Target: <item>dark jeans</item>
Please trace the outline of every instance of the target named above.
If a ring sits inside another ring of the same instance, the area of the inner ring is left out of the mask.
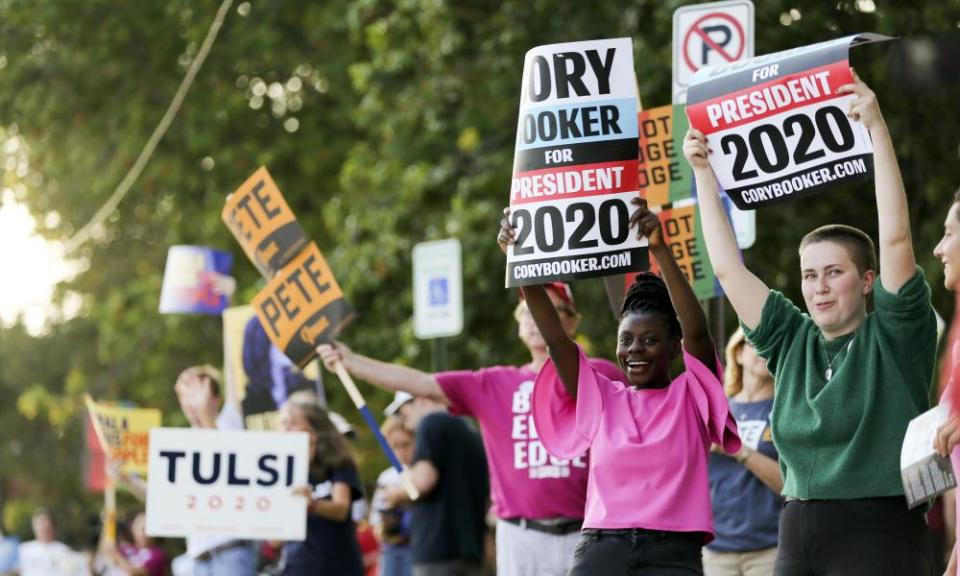
[[[846,500],[788,500],[781,513],[779,533],[780,543],[775,569],[776,576],[905,576],[922,576],[933,575],[931,544],[922,506],[908,511],[904,497],[887,497]]]
[[[568,576],[604,575],[609,576],[677,576],[702,575],[701,549],[703,542],[703,534],[646,530],[641,529],[608,530],[586,529],[581,532],[581,538],[574,552],[574,561]]]

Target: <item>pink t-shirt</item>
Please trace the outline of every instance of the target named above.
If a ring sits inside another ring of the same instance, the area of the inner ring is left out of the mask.
[[[708,479],[708,452],[712,442],[722,445],[726,453],[735,453],[741,446],[736,424],[730,412],[720,378],[722,368],[718,360],[712,370],[684,350],[685,371],[663,389],[635,389],[591,369],[580,369],[577,400],[573,400],[566,391],[553,363],[548,361],[537,377],[533,400],[534,417],[544,446],[556,457],[572,458],[590,448],[591,456],[584,527],[604,529],[640,528],[681,532],[704,532],[706,543],[713,539],[713,524]],[[581,368],[585,358],[581,350]]]
[[[475,417],[480,425],[490,474],[492,509],[497,518],[519,518],[534,519],[583,517],[587,482],[587,458],[584,453],[570,459],[550,457],[541,443],[531,415],[531,400],[536,374],[530,367],[497,366],[474,371],[457,371],[437,373],[435,377],[451,404],[451,413]],[[591,359],[590,363],[595,369],[611,378],[624,379],[623,373],[607,360]]]

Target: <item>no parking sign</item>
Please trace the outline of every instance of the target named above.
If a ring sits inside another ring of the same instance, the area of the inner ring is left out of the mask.
[[[681,7],[673,13],[673,103],[686,103],[686,90],[693,75],[703,67],[726,64],[754,56],[754,36],[753,32],[754,8],[751,0],[729,0]]]

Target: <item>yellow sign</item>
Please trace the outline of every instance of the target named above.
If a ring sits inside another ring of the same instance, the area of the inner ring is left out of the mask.
[[[161,411],[154,409],[138,409],[107,405],[89,400],[87,406],[103,450],[114,460],[122,462],[123,471],[143,476],[147,474],[149,438],[150,429],[161,426]]]
[[[263,327],[271,341],[295,364],[301,368],[316,356],[316,346],[333,338],[354,317],[354,311],[344,297],[341,289],[321,252],[313,242],[285,266],[253,300],[252,305]]]
[[[306,235],[283,196],[265,167],[261,167],[251,176],[228,198],[221,214],[222,219],[238,241],[248,257],[266,278],[270,278],[294,257],[308,242]]]

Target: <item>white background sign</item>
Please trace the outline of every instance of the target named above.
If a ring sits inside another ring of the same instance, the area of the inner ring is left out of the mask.
[[[462,330],[463,320],[461,254],[461,244],[455,239],[418,243],[413,250],[414,314],[414,332],[419,339],[426,339],[458,335]]]
[[[754,6],[750,0],[732,0],[680,7],[673,14],[673,104],[686,103],[687,88],[694,73],[704,66],[718,65],[754,57]],[[743,211],[728,203],[730,216],[739,248],[746,249],[753,245],[756,238],[756,213],[752,211]]]
[[[146,532],[152,536],[216,536],[240,539],[300,541],[305,540],[307,500],[303,497],[293,495],[293,488],[307,484],[308,454],[308,434],[300,432],[294,433],[204,430],[184,428],[154,428],[150,433],[149,474],[146,508]]]
[[[846,115],[854,95],[838,93],[839,88],[853,81],[848,59],[849,46],[887,40],[883,35],[861,34],[747,60],[727,66],[702,69],[691,81],[686,110],[691,126],[701,130],[711,141],[714,152],[709,159],[721,186],[739,208],[749,210],[818,192],[841,183],[872,177],[872,144],[865,126]]]
[[[704,67],[724,64],[754,57],[754,8],[751,0],[731,0],[686,6],[677,9],[673,16],[673,103],[685,103],[687,88],[694,73]]]
[[[629,231],[630,201],[638,194],[638,165],[637,101],[632,42],[628,37],[535,47],[527,53],[525,59],[511,193],[511,223],[516,230],[516,241],[507,254],[507,286],[619,274],[640,269],[645,265],[644,240]]]

